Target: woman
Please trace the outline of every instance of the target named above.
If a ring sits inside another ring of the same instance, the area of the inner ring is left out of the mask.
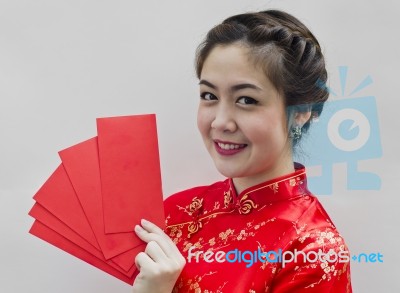
[[[262,12],[242,14],[230,17],[212,29],[197,50],[196,69],[200,87],[200,102],[198,110],[198,127],[208,150],[219,172],[229,179],[206,186],[196,187],[173,195],[165,200],[166,222],[165,233],[153,224],[145,221],[136,227],[136,234],[147,243],[146,250],[137,256],[136,264],[140,271],[134,285],[134,292],[351,292],[349,257],[346,245],[317,199],[308,191],[304,166],[293,162],[292,151],[310,125],[312,119],[320,114],[329,93],[320,85],[328,80],[324,60],[318,41],[300,21],[285,12],[270,10]]]

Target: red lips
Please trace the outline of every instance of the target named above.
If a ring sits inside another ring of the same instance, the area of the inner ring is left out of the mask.
[[[245,144],[239,144],[231,142],[222,141],[218,140],[214,140],[214,144],[217,152],[221,155],[228,156],[234,155],[242,151],[247,145]]]

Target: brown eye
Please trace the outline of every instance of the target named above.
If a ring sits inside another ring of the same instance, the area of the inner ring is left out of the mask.
[[[247,105],[253,105],[258,104],[258,101],[250,97],[240,97],[237,101],[237,103]]]
[[[217,97],[214,95],[208,92],[205,92],[200,95],[203,100],[207,100],[209,101],[213,100],[217,100]]]

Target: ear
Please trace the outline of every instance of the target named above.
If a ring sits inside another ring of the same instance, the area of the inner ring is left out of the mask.
[[[306,111],[302,112],[296,112],[294,116],[294,120],[296,126],[297,125],[301,127],[308,122],[311,117],[311,111]]]

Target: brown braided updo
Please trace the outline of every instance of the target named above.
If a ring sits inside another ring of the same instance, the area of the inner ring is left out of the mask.
[[[311,117],[319,116],[323,108],[323,103],[327,100],[329,93],[324,85],[327,80],[327,75],[324,58],[318,41],[306,26],[296,18],[289,14],[278,10],[268,10],[260,12],[239,14],[226,19],[220,24],[211,29],[197,49],[196,56],[196,74],[199,79],[203,65],[211,50],[218,45],[227,45],[235,43],[239,43],[249,48],[249,56],[255,66],[260,66],[274,86],[284,96],[288,117],[288,129],[290,129],[293,113],[311,111]],[[301,127],[303,132],[308,130],[311,119]]]

